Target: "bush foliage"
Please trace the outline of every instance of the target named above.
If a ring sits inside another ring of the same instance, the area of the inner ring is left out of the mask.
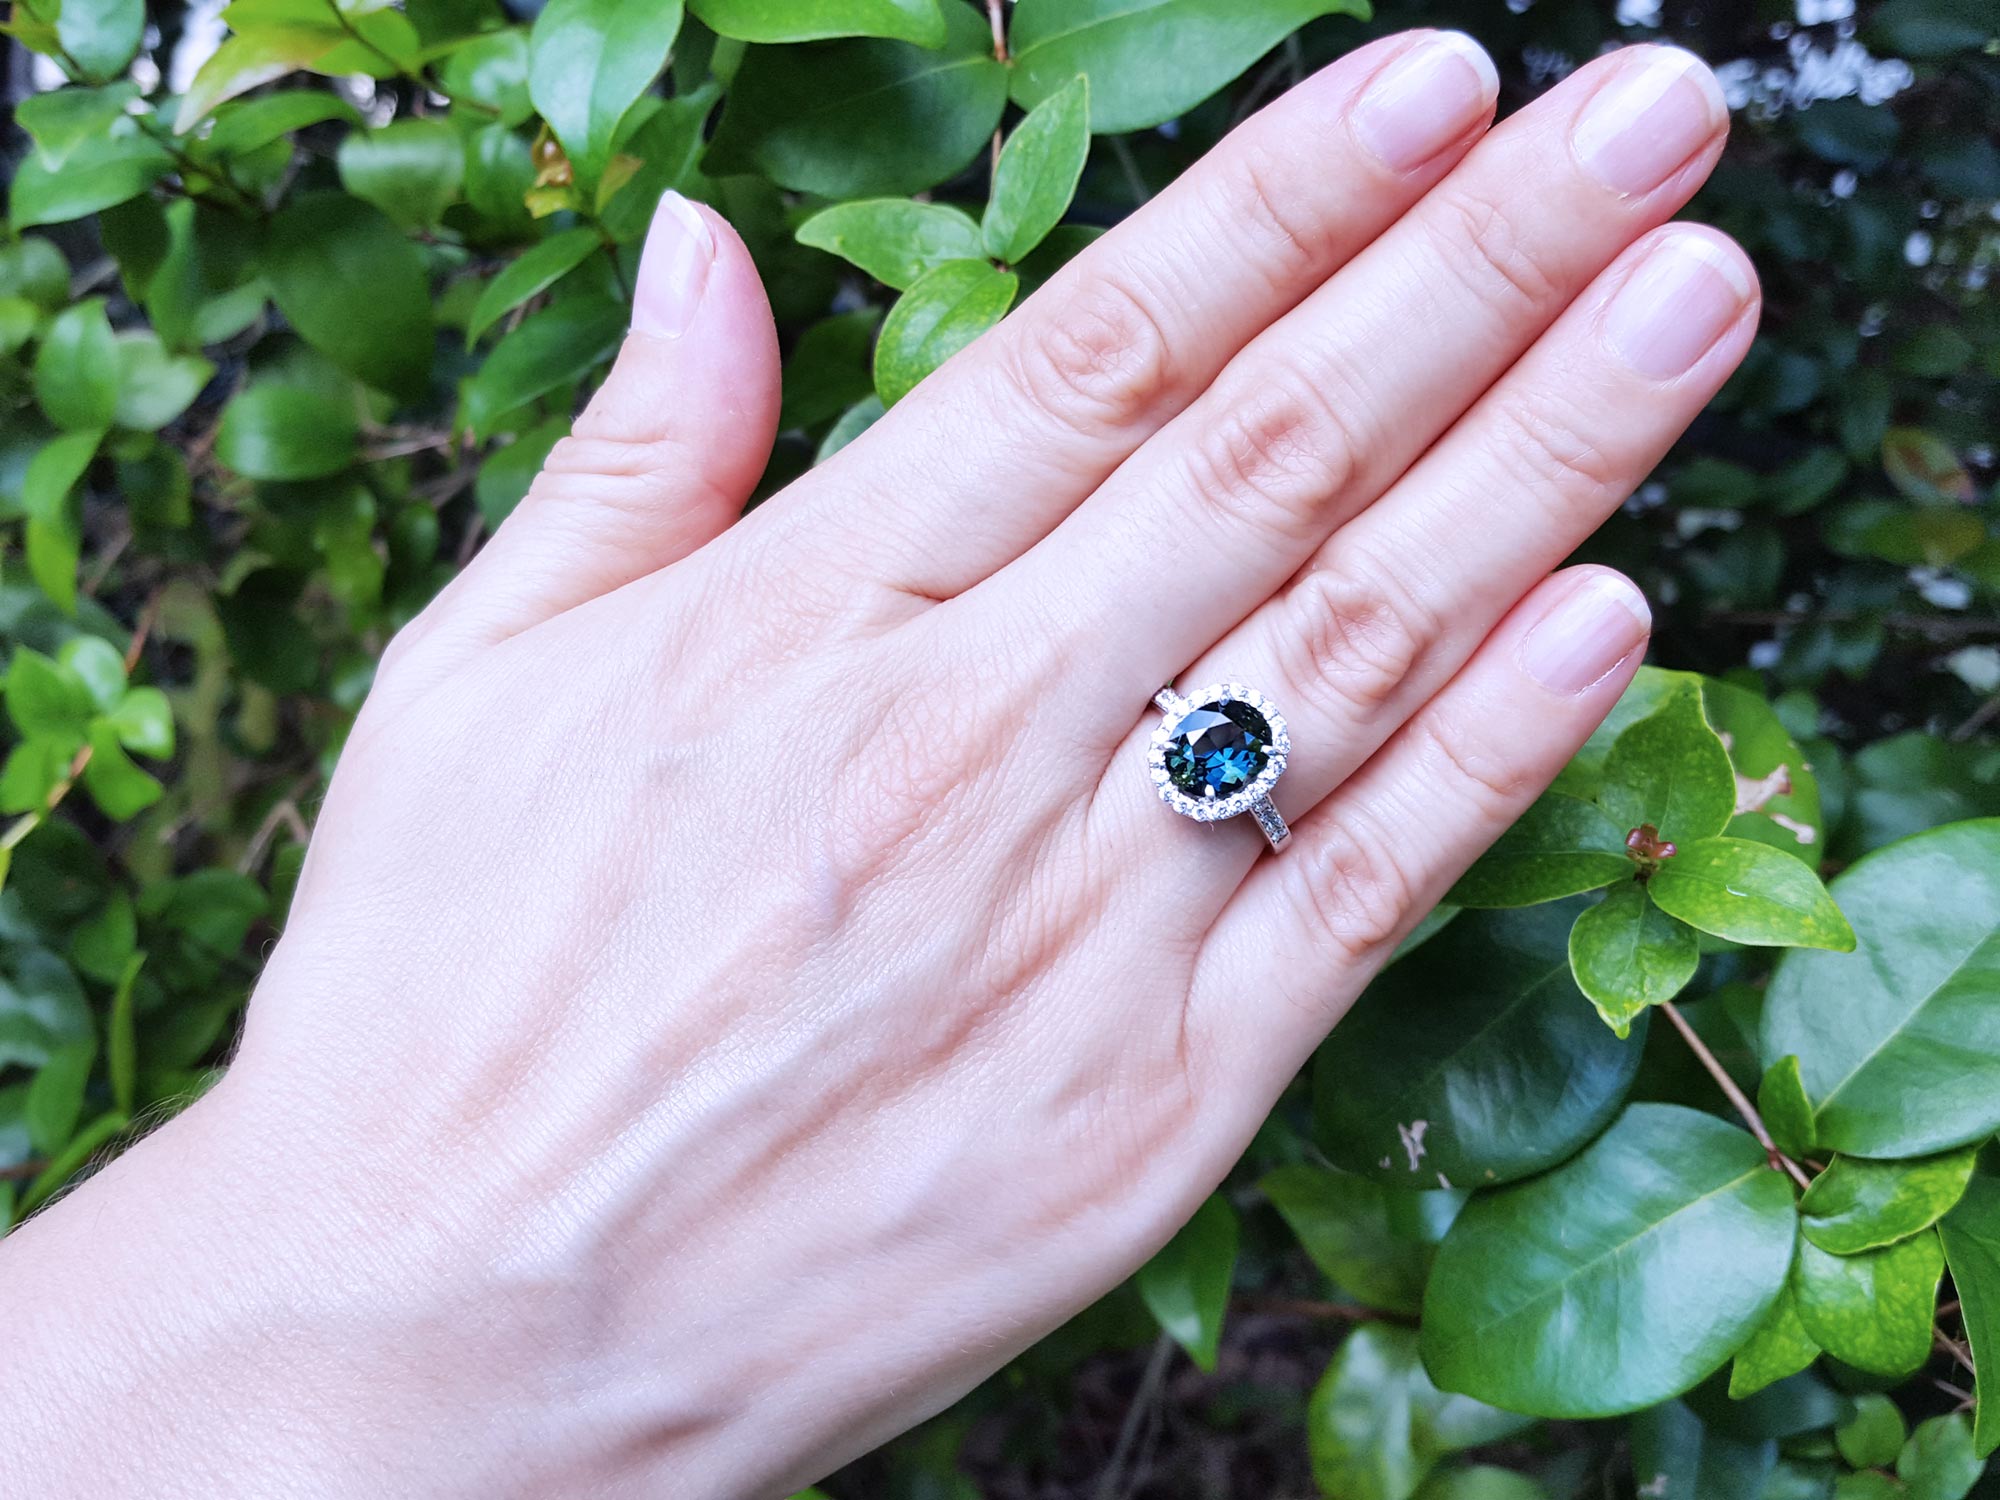
[[[0,1209],[22,1216],[204,1085],[225,1053],[263,944],[281,922],[312,809],[384,645],[507,514],[614,354],[651,205],[670,186],[717,205],[744,234],[768,283],[787,349],[782,428],[763,492],[831,453],[1277,90],[1374,35],[1415,23],[1468,26],[1495,54],[1511,108],[1608,44],[1666,37],[1718,61],[1736,113],[1731,150],[1693,212],[1735,233],[1761,265],[1769,310],[1750,360],[1690,436],[1587,550],[1637,577],[1660,615],[1656,659],[1557,785],[1469,874],[1329,1040],[1223,1189],[1137,1278],[937,1421],[827,1484],[829,1495],[1193,1494],[1191,1429],[1214,1495],[1316,1485],[1331,1498],[1966,1496],[2000,1431],[2000,861],[2000,538],[1994,527],[2000,312],[1985,292],[2000,253],[2000,12],[1981,0],[1814,0],[1694,9],[1666,3],[1271,0],[687,0],[553,0],[535,16],[483,0],[233,0],[210,56],[188,11],[138,0],[15,0],[8,29],[19,79],[32,53],[42,86],[20,101],[0,265],[0,504],[7,752],[0,776]],[[1079,1438],[1081,1392],[1145,1361],[1139,1397],[1110,1451]],[[1176,1348],[1216,1378],[1162,1391]]]

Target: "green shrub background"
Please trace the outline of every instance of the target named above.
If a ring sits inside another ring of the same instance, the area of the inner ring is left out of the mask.
[[[0,624],[7,656],[0,845],[0,1226],[33,1211],[212,1079],[287,902],[316,804],[384,646],[503,520],[616,351],[649,209],[667,186],[714,203],[744,234],[767,281],[786,348],[783,425],[762,494],[823,458],[1272,95],[1373,36],[1416,24],[1470,29],[1499,61],[1508,111],[1611,44],[1672,39],[1719,64],[1735,110],[1729,153],[1691,211],[1738,237],[1763,273],[1766,318],[1746,367],[1586,553],[1630,571],[1656,604],[1655,659],[1606,728],[1365,996],[1214,1198],[1146,1271],[932,1423],[825,1483],[833,1498],[1329,1496],[1334,1500],[1999,1496],[2000,1396],[1975,1403],[1976,1368],[2000,1364],[2000,552],[1994,526],[2000,405],[2000,12],[1987,0],[1709,4],[1239,0],[689,0],[555,0],[540,17],[487,0],[234,0],[221,47],[195,72],[201,18],[137,0],[15,0],[6,31],[15,112],[0,279]]]

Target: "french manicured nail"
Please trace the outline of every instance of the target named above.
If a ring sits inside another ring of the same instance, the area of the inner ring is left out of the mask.
[[[1620,575],[1596,572],[1559,601],[1529,632],[1522,645],[1523,663],[1534,679],[1554,693],[1572,697],[1594,686],[1645,642],[1651,627],[1650,610],[1638,590]]]
[[[679,337],[691,324],[703,295],[715,249],[713,237],[701,216],[681,194],[670,190],[662,196],[650,225],[642,253],[635,294],[632,330],[654,336]]]
[[[1687,372],[1738,319],[1755,292],[1737,259],[1700,234],[1680,233],[1659,243],[1614,295],[1605,313],[1605,335],[1615,350],[1641,375],[1658,380],[1673,379]]]
[[[1460,137],[1491,109],[1498,94],[1498,75],[1489,57],[1470,37],[1458,32],[1441,32],[1425,38],[1398,57],[1367,85],[1352,115],[1355,130],[1365,145],[1393,170],[1406,171],[1423,164]]]
[[[1574,146],[1585,168],[1606,185],[1625,195],[1642,195],[1658,187],[1724,125],[1727,117],[1726,102],[1713,75],[1697,56],[1675,47],[1649,47],[1627,62],[1586,104],[1574,125]]]

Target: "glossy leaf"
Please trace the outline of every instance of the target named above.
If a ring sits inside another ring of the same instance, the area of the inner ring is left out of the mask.
[[[361,380],[395,394],[419,391],[428,377],[432,355],[432,312],[426,273],[420,253],[379,209],[329,191],[298,197],[270,223],[259,261],[275,301],[302,338]]]
[[[1781,1150],[1796,1156],[1808,1155],[1817,1145],[1812,1103],[1805,1093],[1796,1056],[1788,1054],[1770,1065],[1761,1079],[1756,1098],[1756,1105],[1774,1139]]]
[[[1334,1163],[1381,1182],[1406,1186],[1481,1186],[1514,1180],[1566,1160],[1614,1117],[1639,1067],[1642,1037],[1621,1043],[1600,1024],[1575,988],[1567,948],[1576,902],[1500,913],[1467,912],[1375,979],[1319,1049],[1313,1074],[1316,1138]]]
[[[1726,682],[1705,678],[1699,679],[1706,718],[1725,741],[1737,786],[1736,808],[1726,830],[1733,837],[1754,839],[1791,853],[1816,869],[1824,854],[1825,828],[1817,775],[1805,752],[1762,695]]]
[[[1841,1457],[1855,1469],[1888,1468],[1895,1463],[1908,1437],[1908,1426],[1900,1410],[1890,1398],[1880,1393],[1870,1392],[1855,1396],[1852,1414],[1834,1428],[1834,1440]]]
[[[1976,1452],[1972,1429],[1963,1413],[1951,1413],[1926,1419],[1913,1431],[1895,1461],[1896,1474],[1904,1483],[1909,1500],[1963,1500],[1980,1480],[1985,1470],[1984,1458]]]
[[[875,388],[885,405],[891,407],[937,367],[1002,317],[1016,295],[1017,279],[981,260],[948,261],[925,273],[899,298],[885,319],[876,346],[873,367]]]
[[[933,50],[903,42],[865,39],[750,50],[732,84],[720,127],[703,166],[712,176],[755,169],[785,188],[838,199],[913,193],[932,187],[966,167],[988,143],[1005,107],[1008,72],[993,56],[990,32],[983,16],[956,1],[942,6],[947,35],[943,45]]]
[[[1741,1400],[1809,1367],[1821,1351],[1800,1319],[1789,1281],[1751,1337],[1734,1355],[1727,1392],[1731,1399]]]
[[[1823,1249],[1836,1254],[1853,1254],[1892,1243],[1930,1227],[1959,1200],[1971,1178],[1977,1153],[1970,1147],[1915,1160],[1885,1161],[1837,1155],[1826,1171],[1816,1178],[1801,1200],[1802,1234]]]
[[[1633,875],[1635,868],[1625,846],[1626,828],[1619,826],[1593,803],[1556,792],[1544,793],[1472,866],[1445,897],[1449,904],[1481,908],[1526,906],[1596,889]]]
[[[143,431],[155,431],[176,419],[189,407],[215,373],[215,366],[203,356],[171,354],[152,330],[138,329],[117,334],[115,365],[116,399],[111,417],[118,427]]]
[[[980,225],[961,210],[946,205],[920,202],[904,198],[873,198],[829,206],[806,219],[795,233],[799,242],[840,256],[887,286],[904,290],[926,272],[950,260],[978,258],[982,253]]]
[[[119,396],[117,344],[101,299],[94,298],[69,306],[49,323],[33,368],[36,399],[52,422],[67,430],[101,429],[111,425]]]
[[[357,451],[358,426],[352,404],[329,398],[315,391],[270,383],[251,386],[232,399],[224,411],[216,442],[216,458],[242,476],[264,480],[300,480],[317,478],[339,472],[354,461]]]
[[[1626,831],[1650,824],[1662,838],[1682,846],[1723,833],[1735,808],[1736,786],[1728,752],[1705,716],[1698,688],[1683,685],[1668,694],[1654,712],[1625,730],[1615,742],[1606,761],[1599,803],[1606,814]]]
[[[1008,265],[1026,258],[1063,217],[1075,193],[1090,148],[1088,79],[1081,74],[1035,106],[1008,137],[996,166],[981,229],[986,254]]]
[[[98,1047],[93,1037],[67,1043],[55,1050],[30,1082],[24,1113],[32,1145],[44,1156],[58,1151],[71,1139],[82,1112],[87,1085]]]
[[[122,117],[139,90],[128,80],[98,88],[70,87],[32,95],[19,101],[15,113],[16,122],[35,142],[38,160],[50,171],[58,171],[76,149],[93,138],[108,135],[114,123]]]
[[[79,65],[90,79],[110,78],[125,69],[140,48],[147,18],[143,0],[63,0],[56,12],[56,33],[65,53]]]
[[[1270,1199],[1316,1266],[1340,1289],[1364,1305],[1391,1313],[1414,1314],[1420,1306],[1425,1267],[1417,1244],[1393,1230],[1385,1188],[1356,1176],[1301,1163],[1277,1168],[1263,1178],[1258,1187]]]
[[[1530,1419],[1438,1391],[1423,1368],[1414,1331],[1382,1323],[1366,1323],[1350,1333],[1311,1396],[1306,1419],[1308,1445],[1315,1478],[1323,1494],[1343,1500],[1406,1500],[1443,1455],[1459,1449],[1490,1443],[1520,1430]]]
[[[466,341],[469,348],[500,318],[551,287],[598,249],[602,242],[590,228],[580,227],[555,233],[534,245],[506,265],[482,290],[467,325]]]
[[[490,452],[482,464],[475,484],[475,498],[488,528],[497,528],[527,494],[557,442],[569,433],[571,422],[567,416],[557,416],[521,434],[511,442]]]
[[[174,752],[175,738],[171,706],[166,696],[160,689],[148,685],[128,688],[107,714],[105,721],[115,732],[121,744],[128,750],[155,758],[169,758]]]
[[[133,129],[82,142],[68,154],[60,168],[51,168],[32,153],[16,164],[9,192],[9,214],[13,228],[69,222],[135,198],[168,174],[172,167],[171,155],[156,142]]]
[[[598,297],[577,297],[555,303],[532,316],[500,341],[464,390],[464,412],[475,433],[488,434],[499,419],[561,386],[578,380],[610,361],[626,331],[627,313],[623,306]]]
[[[1960,1202],[1939,1222],[1938,1231],[1961,1308],[1967,1338],[1978,1370],[1989,1372],[2000,1370],[2000,1179],[1982,1176],[1973,1178]],[[1993,1377],[1979,1379],[1974,1433],[1976,1452],[1982,1460],[2000,1447],[2000,1392]]]
[[[1886,1247],[1848,1256],[1833,1255],[1807,1240],[1801,1242],[1791,1280],[1794,1296],[1805,1331],[1829,1354],[1860,1369],[1884,1375],[1904,1375],[1918,1368],[1929,1356],[1937,1287],[1944,1263],[1937,1234],[1927,1231]]]
[[[272,26],[226,38],[200,68],[181,101],[174,123],[175,132],[185,134],[224,102],[317,62],[341,44],[341,34],[337,28],[310,26]]]
[[[518,126],[535,112],[528,88],[530,51],[528,30],[512,26],[503,30],[480,34],[455,47],[441,69],[441,80],[451,98],[475,103],[493,112],[504,126]]]
[[[1635,1415],[1630,1426],[1631,1459],[1637,1490],[1649,1500],[1762,1500],[1765,1483],[1777,1460],[1777,1444],[1769,1439],[1747,1439],[1711,1429],[1686,1402],[1671,1401]]]
[[[229,104],[217,111],[214,125],[201,144],[206,154],[213,157],[228,157],[252,153],[299,129],[333,119],[359,125],[360,116],[353,106],[336,94],[320,89],[295,89]]]
[[[1213,1371],[1236,1259],[1239,1231],[1237,1215],[1224,1198],[1211,1195],[1167,1245],[1140,1269],[1135,1282],[1141,1297],[1162,1328],[1186,1349],[1198,1367]]]
[[[1856,935],[1838,906],[1810,868],[1765,844],[1720,836],[1686,844],[1654,874],[1647,888],[1656,906],[1696,928],[1739,943],[1852,951]]]
[[[1082,72],[1091,79],[1091,129],[1098,133],[1119,133],[1153,127],[1193,107],[1243,71],[1304,22],[1329,13],[1368,17],[1367,0],[1018,0],[1010,29],[1014,99],[1024,107],[1034,107]]]
[[[683,22],[681,0],[654,0],[636,6],[621,0],[552,0],[536,17],[529,44],[528,88],[532,102],[566,150],[582,182],[594,185],[610,160],[616,131],[628,110],[661,71]]]
[[[1719,1366],[1767,1316],[1791,1265],[1796,1220],[1789,1186],[1747,1134],[1709,1115],[1673,1106],[1634,1105],[1584,1153],[1541,1177],[1472,1199],[1440,1246],[1425,1296],[1424,1362],[1442,1385],[1512,1409],[1551,1416],[1590,1417],[1635,1410],[1686,1389]],[[1579,1325],[1594,1330],[1588,1341],[1574,1336]]]
[[[1763,1012],[1761,1049],[1766,1058],[1796,1053],[1807,1093],[1814,1101],[1818,1141],[1824,1148],[1861,1156],[1896,1157],[1927,1154],[1983,1139],[2000,1127],[2000,1010],[1990,999],[2000,988],[2000,819],[1950,825],[1890,846],[1851,866],[1831,887],[1859,938],[1854,955],[1790,953],[1778,964]]]
[[[376,130],[350,133],[340,145],[336,159],[340,180],[349,193],[374,204],[405,230],[434,226],[460,193],[466,170],[466,153],[461,134],[444,120],[427,118],[398,120]]]
[[[903,40],[925,47],[941,46],[946,38],[945,21],[937,0],[689,0],[692,13],[720,36],[756,43],[794,43],[844,37],[877,37]]]
[[[5,703],[10,720],[24,736],[57,740],[68,749],[79,744],[95,709],[87,684],[71,667],[24,646],[16,646],[5,678]]]
[[[1658,909],[1643,886],[1628,880],[1612,888],[1603,900],[1581,912],[1572,928],[1568,948],[1570,966],[1577,985],[1618,1037],[1624,1038],[1639,1013],[1678,994],[1693,976],[1700,958],[1695,929]]]

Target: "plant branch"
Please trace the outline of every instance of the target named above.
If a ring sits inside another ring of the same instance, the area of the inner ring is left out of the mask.
[[[1799,1165],[1779,1149],[1754,1104],[1735,1082],[1672,1001],[1663,1001],[1659,1006],[1730,1102],[1743,1117],[1751,1132],[1765,1151],[1773,1169],[1786,1171],[1803,1191],[1812,1181]]]
[[[1002,11],[1003,0],[986,0],[985,7],[992,37],[993,55],[996,61],[1004,65],[1009,62],[1005,24]],[[991,143],[991,170],[996,177],[1002,148],[1002,131],[996,123]]]
[[[1163,1332],[1159,1335],[1127,1412],[1112,1454],[1094,1491],[1094,1500],[1116,1500],[1124,1488],[1124,1472],[1162,1389],[1176,1346],[1171,1336]]]

